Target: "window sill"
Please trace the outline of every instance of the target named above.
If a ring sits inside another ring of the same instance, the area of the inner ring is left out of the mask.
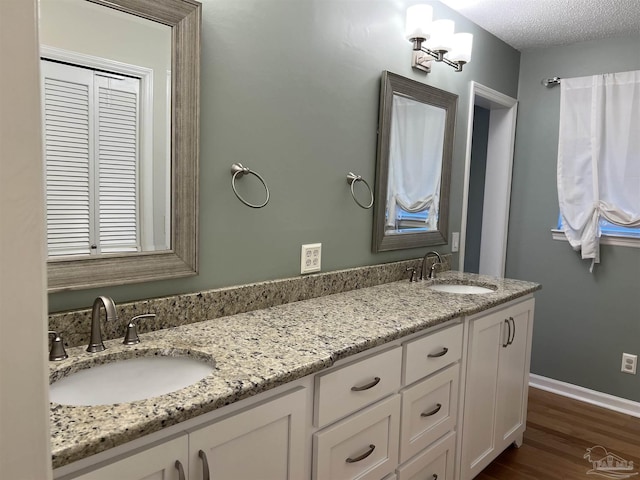
[[[600,237],[600,245],[608,245],[637,248],[640,248],[640,239],[638,238],[625,237],[619,236],[608,235]],[[555,229],[551,230],[553,240],[567,241],[565,234],[561,230]]]

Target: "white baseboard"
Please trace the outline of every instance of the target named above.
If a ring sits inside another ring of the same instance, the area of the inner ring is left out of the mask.
[[[640,403],[582,387],[534,374],[530,374],[529,386],[536,388],[591,404],[625,414],[640,418]]]

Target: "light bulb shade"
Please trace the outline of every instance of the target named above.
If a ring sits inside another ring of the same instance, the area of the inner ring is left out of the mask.
[[[434,51],[442,51],[447,52],[452,49],[452,44],[454,28],[454,22],[451,20],[437,20],[431,23],[430,33],[430,37],[426,44],[427,48]]]
[[[469,33],[458,33],[453,36],[452,49],[444,56],[449,60],[456,62],[468,63],[471,59],[473,35]]]
[[[429,38],[428,30],[432,20],[432,6],[422,4],[418,4],[407,8],[406,14],[405,35],[408,40],[412,41],[416,38],[427,39]]]

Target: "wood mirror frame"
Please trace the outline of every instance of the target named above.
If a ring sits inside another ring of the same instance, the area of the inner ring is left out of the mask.
[[[385,251],[448,244],[448,236],[449,198],[454,131],[458,96],[449,92],[412,80],[390,72],[384,71],[382,75],[380,101],[375,193],[376,202],[374,212],[374,223],[372,249],[374,253]],[[385,228],[389,174],[390,147],[394,94],[445,110],[445,123],[440,185],[438,228],[430,231],[387,234]]]
[[[201,3],[191,0],[88,0],[88,1],[170,26],[172,30],[171,148],[171,243],[170,250],[143,253],[104,255],[98,258],[66,259],[48,259],[48,292],[84,289],[110,285],[142,282],[196,275],[198,271],[198,190],[199,134],[200,58]]]

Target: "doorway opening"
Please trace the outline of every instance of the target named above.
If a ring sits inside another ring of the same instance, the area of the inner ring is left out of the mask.
[[[460,270],[500,277],[504,276],[505,267],[515,132],[517,108],[517,100],[475,82],[471,82],[470,103],[466,154],[459,264]]]

